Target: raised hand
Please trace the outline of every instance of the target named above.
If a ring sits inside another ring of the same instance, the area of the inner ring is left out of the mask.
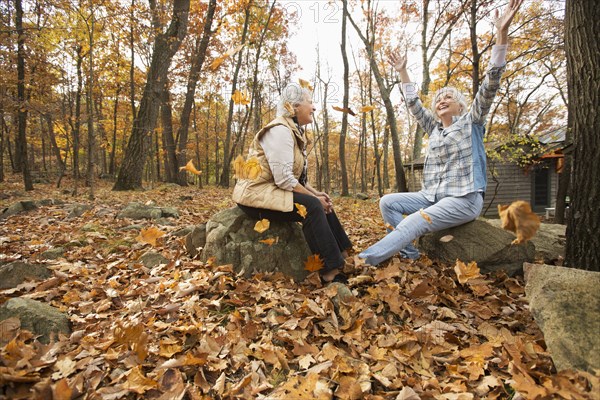
[[[406,70],[407,63],[407,59],[406,54],[404,56],[400,55],[398,51],[394,52],[396,53],[389,52],[391,53],[388,53],[388,58],[391,65],[399,72]]]
[[[495,14],[495,19],[494,24],[499,32],[507,32],[510,25],[513,19],[524,0],[510,0],[509,3],[504,10],[503,14],[499,16],[499,11],[500,10],[496,9]]]

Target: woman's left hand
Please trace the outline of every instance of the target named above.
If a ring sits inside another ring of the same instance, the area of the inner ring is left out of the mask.
[[[326,193],[322,192],[317,192],[316,196],[320,199],[326,213],[329,213],[333,211],[333,204],[331,199]]]
[[[499,15],[498,9],[496,9],[495,14],[495,19],[494,24],[498,31],[507,31],[513,19],[524,0],[510,0],[509,4],[506,7],[502,15]]]

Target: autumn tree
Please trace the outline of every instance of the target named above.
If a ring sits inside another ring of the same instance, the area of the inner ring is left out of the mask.
[[[156,35],[153,46],[152,60],[147,75],[146,83],[138,111],[135,119],[125,155],[113,190],[129,190],[142,188],[142,176],[144,164],[148,154],[150,136],[154,129],[156,124],[162,93],[167,77],[168,70],[171,60],[177,51],[186,33],[190,2],[189,0],[174,0],[172,17],[169,26],[165,32],[160,32]],[[158,13],[156,1],[152,0],[151,5],[154,12],[153,25],[159,31],[162,27]]]
[[[569,128],[573,134],[572,181],[573,188],[570,214],[567,224],[566,264],[572,267],[600,272],[600,239],[597,233],[600,229],[600,188],[598,184],[600,177],[598,165],[600,165],[599,139],[600,125],[600,43],[597,36],[600,29],[600,8],[593,2],[566,0],[565,39],[567,61]]]

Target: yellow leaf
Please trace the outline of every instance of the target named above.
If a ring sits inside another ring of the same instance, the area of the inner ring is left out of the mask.
[[[246,105],[250,104],[250,99],[246,91],[242,92],[238,90],[236,90],[232,96],[232,99],[236,105]]]
[[[245,162],[244,158],[240,155],[235,159],[234,164],[234,169],[235,175],[237,179],[243,179],[242,176]]]
[[[420,215],[430,224],[432,223],[430,216],[425,213],[422,208],[419,211]]]
[[[232,56],[238,52],[244,45],[242,44],[228,50],[222,55],[216,58],[211,64],[209,68],[213,71],[214,71],[228,58]]]
[[[192,160],[190,160],[184,167],[180,167],[179,169],[180,171],[184,170],[194,174],[196,175],[200,175],[202,172],[196,169],[194,165]]]
[[[311,91],[315,90],[314,89],[312,85],[307,81],[303,79],[299,79],[299,83],[302,88],[305,88]]]
[[[262,233],[269,229],[270,225],[270,221],[267,219],[264,219],[257,221],[255,225],[254,230],[259,233]]]
[[[127,389],[136,393],[142,394],[149,390],[157,387],[158,383],[155,381],[144,376],[142,372],[140,366],[136,366],[129,371],[127,381],[122,385]]]
[[[262,169],[259,161],[256,157],[252,157],[247,161],[246,162],[244,166],[244,170],[245,178],[250,180],[254,180],[258,178],[260,175],[262,171]]]
[[[517,237],[512,243],[513,244],[523,243],[531,239],[536,233],[540,225],[540,219],[536,214],[532,212],[530,204],[524,201],[515,201],[509,206],[498,205],[498,210],[501,220],[501,225],[503,229],[516,233]]]
[[[360,108],[359,112],[364,113],[370,112],[371,111],[375,109],[375,107],[371,105],[367,106],[364,106]]]
[[[454,269],[457,275],[458,281],[463,284],[472,279],[480,277],[480,270],[475,261],[470,262],[467,266],[463,261],[457,260]]]
[[[308,257],[307,261],[305,261],[305,270],[312,272],[318,271],[322,269],[324,265],[323,261],[318,254],[315,254]]]
[[[304,218],[306,217],[307,213],[306,207],[303,205],[299,203],[294,203],[297,209],[298,209],[297,213]]]
[[[276,238],[268,238],[263,240],[259,240],[260,243],[263,243],[269,246],[271,246],[274,244],[278,243],[278,237],[274,237]]]
[[[141,243],[146,243],[151,244],[154,248],[156,245],[156,240],[161,237],[165,235],[166,233],[162,231],[155,227],[151,227],[146,229],[142,229],[139,236],[136,237],[136,240]]]

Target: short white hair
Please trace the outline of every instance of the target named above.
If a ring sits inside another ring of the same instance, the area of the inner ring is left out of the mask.
[[[431,109],[435,118],[439,123],[440,119],[436,110],[436,104],[440,96],[450,93],[452,97],[461,107],[461,115],[466,114],[468,109],[466,98],[457,88],[448,86],[440,89],[436,91],[433,97],[431,105]]]
[[[277,109],[276,116],[291,117],[295,116],[284,106],[287,102],[292,108],[298,105],[304,101],[310,100],[312,97],[312,92],[296,83],[289,83],[283,90],[280,97],[279,101],[277,105]]]

